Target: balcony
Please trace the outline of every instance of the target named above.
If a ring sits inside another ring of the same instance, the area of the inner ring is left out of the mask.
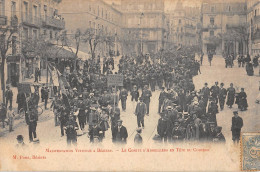
[[[7,25],[7,16],[0,15],[0,26]]]
[[[35,17],[30,14],[26,13],[22,13],[22,22],[25,26],[26,25],[39,28],[40,26],[41,28],[41,19],[37,17]]]
[[[56,18],[55,19],[53,15],[52,17],[46,16],[45,19],[45,21],[43,21],[43,26],[48,27],[53,27],[59,29],[65,29],[65,21],[61,19]]]
[[[226,28],[228,29],[232,29],[241,27],[242,25],[239,23],[228,23],[230,24],[226,24]]]

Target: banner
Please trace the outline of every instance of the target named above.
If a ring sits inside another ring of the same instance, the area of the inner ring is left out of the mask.
[[[123,86],[123,75],[115,75],[111,74],[107,76],[107,82],[108,86]]]

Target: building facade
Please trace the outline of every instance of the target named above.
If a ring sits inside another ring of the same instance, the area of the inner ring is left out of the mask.
[[[42,59],[33,52],[23,52],[22,49],[23,45],[26,42],[37,39],[44,35],[44,39],[53,40],[57,39],[60,32],[62,30],[65,28],[65,21],[59,13],[59,4],[54,0],[0,0],[0,22],[2,27],[9,27],[17,23],[17,31],[12,35],[10,47],[7,53],[6,63],[7,69],[6,75],[7,83],[16,86],[18,82],[22,82],[24,79],[29,78],[34,74],[35,68],[44,69],[45,67],[45,59]]]
[[[166,11],[166,14],[169,21],[169,39],[172,45],[177,46],[181,45],[188,46],[197,45],[198,43],[198,38],[197,25],[200,21],[200,11],[199,7],[184,7],[182,1],[179,0],[176,5],[175,10],[170,11]]]
[[[207,0],[202,2],[201,12],[202,28],[202,39],[203,45],[202,50],[206,55],[210,50],[214,52],[218,55],[229,54],[245,54],[247,50],[247,38],[245,29],[247,21],[246,16],[247,9],[245,0],[239,0],[235,1],[233,0],[229,0],[224,2],[219,0],[215,1]]]
[[[123,27],[122,29],[125,34],[125,39],[133,39],[131,43],[126,43],[132,45],[126,48],[134,51],[139,53],[137,54],[155,53],[164,48],[165,44],[167,44],[167,22],[166,17],[164,11],[164,0],[141,0],[143,1],[133,0],[130,1],[126,0],[122,0],[120,5],[123,16]]]
[[[249,51],[250,55],[259,55],[260,53],[260,9],[260,1],[258,0],[248,0],[247,3],[247,17],[248,25],[249,43]]]
[[[101,31],[106,35],[111,36],[114,40],[112,45],[105,42],[99,43],[97,46],[97,55],[102,56],[108,56],[109,51],[113,51],[115,55],[116,54],[121,53],[120,42],[119,44],[119,39],[121,35],[122,22],[121,21],[122,17],[122,13],[111,5],[108,4],[102,0],[76,0],[72,1],[66,1],[62,2],[62,12],[66,22],[66,27],[69,34],[74,34],[78,28],[83,33],[88,29],[94,29],[97,34]],[[86,44],[79,45],[81,50],[90,54],[90,47],[87,42]]]

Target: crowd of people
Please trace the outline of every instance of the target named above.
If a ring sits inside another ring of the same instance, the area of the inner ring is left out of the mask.
[[[209,88],[206,82],[204,87],[196,90],[192,78],[200,73],[200,62],[195,60],[195,54],[194,50],[187,48],[158,55],[152,59],[150,55],[136,56],[122,56],[118,65],[118,71],[114,73],[115,64],[113,56],[103,60],[102,72],[100,60],[96,60],[90,59],[75,65],[71,63],[64,61],[58,64],[53,64],[62,74],[59,78],[59,87],[53,88],[54,94],[54,99],[50,107],[54,113],[55,126],[60,126],[60,132],[63,137],[66,133],[68,145],[77,144],[77,136],[82,135],[86,128],[91,143],[101,142],[106,135],[105,134],[110,128],[112,133],[112,141],[115,143],[126,143],[128,136],[127,128],[122,125],[121,113],[120,109],[126,111],[127,106],[126,101],[129,95],[134,103],[134,113],[137,118],[137,133],[135,137],[134,142],[138,144],[142,143],[141,133],[145,128],[145,116],[150,114],[150,104],[153,92],[160,90],[158,113],[160,116],[157,127],[157,133],[154,137],[154,141],[175,142],[191,140],[216,142],[225,142],[225,138],[222,132],[222,127],[218,125],[216,116],[219,111],[224,109],[225,103],[230,108],[237,103],[239,110],[246,110],[248,106],[246,98],[248,97],[242,87],[239,93],[231,83],[229,88],[225,89],[223,82],[219,86],[217,81],[213,86]],[[35,89],[35,92],[31,94],[28,104],[22,104],[19,108],[24,108],[26,112],[26,119],[29,129],[29,137],[32,142],[36,137],[36,129],[38,118],[36,109],[39,102],[39,89]],[[107,86],[107,76],[110,74],[123,75],[123,87],[118,87]],[[49,89],[43,86],[41,90],[42,101],[45,102],[45,107],[47,110],[48,95]],[[238,125],[232,122],[232,126],[239,126],[235,127],[233,140],[239,140],[237,128],[242,128],[241,122],[242,117]],[[19,99],[24,99],[24,95],[17,95],[22,96],[16,99],[21,103],[25,103]],[[77,70],[67,72],[75,66]],[[120,100],[122,108],[118,108]],[[234,110],[235,117],[239,113]]]

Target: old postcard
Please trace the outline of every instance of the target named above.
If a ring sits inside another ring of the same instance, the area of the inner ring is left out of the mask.
[[[0,157],[0,171],[215,171],[260,171],[260,66],[260,0],[45,0],[0,0]]]

